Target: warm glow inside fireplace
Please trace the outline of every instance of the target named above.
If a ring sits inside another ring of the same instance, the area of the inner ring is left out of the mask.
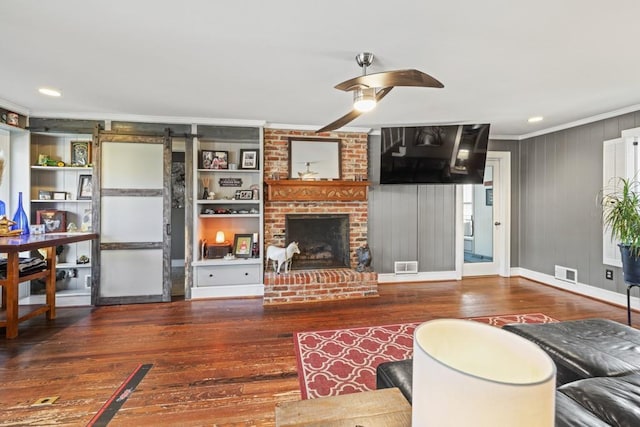
[[[285,224],[286,242],[296,241],[300,250],[300,254],[295,255],[291,268],[295,270],[310,269],[321,269],[350,267],[349,228],[349,214],[288,214],[285,218]]]

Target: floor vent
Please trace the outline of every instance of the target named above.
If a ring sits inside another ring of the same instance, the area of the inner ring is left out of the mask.
[[[576,284],[577,282],[577,270],[569,268],[556,265],[555,268],[555,277],[556,279]]]
[[[394,274],[418,274],[418,261],[395,261],[394,264]]]

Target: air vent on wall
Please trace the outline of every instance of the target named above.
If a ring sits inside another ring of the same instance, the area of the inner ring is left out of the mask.
[[[394,274],[418,274],[418,261],[394,261]]]
[[[569,268],[556,265],[555,268],[555,277],[556,279],[576,284],[577,282],[577,270]]]

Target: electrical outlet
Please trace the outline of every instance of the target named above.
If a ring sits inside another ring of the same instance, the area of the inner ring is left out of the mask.
[[[613,270],[609,269],[606,269],[605,272],[605,278],[609,280],[613,280]]]

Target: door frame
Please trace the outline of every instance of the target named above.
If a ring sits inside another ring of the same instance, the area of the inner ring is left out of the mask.
[[[494,229],[494,256],[497,263],[497,272],[492,271],[486,275],[498,275],[504,277],[510,277],[511,229],[511,153],[500,151],[487,151],[487,158],[498,163],[500,171],[499,180],[494,179],[493,191],[494,203],[494,222],[499,221],[501,225]],[[464,235],[463,212],[463,191],[461,186],[457,185],[456,192],[455,263],[455,273],[457,281],[463,278],[464,255]],[[473,275],[484,275],[483,273]]]

